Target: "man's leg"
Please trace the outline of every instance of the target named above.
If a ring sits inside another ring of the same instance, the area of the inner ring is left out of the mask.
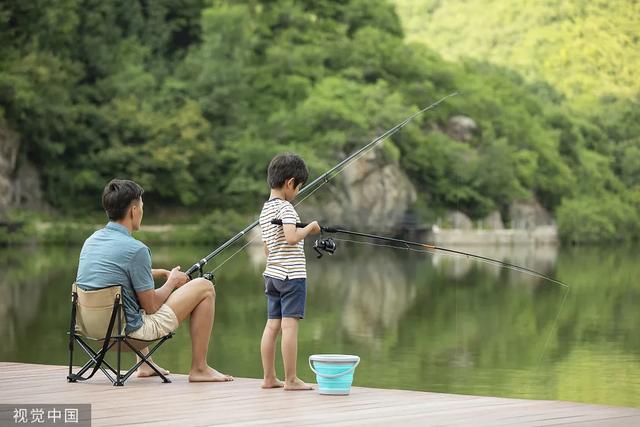
[[[229,381],[234,379],[230,376],[225,375],[207,365],[207,352],[213,324],[215,304],[215,290],[211,282],[202,278],[198,278],[187,283],[174,291],[165,302],[174,312],[180,322],[190,316],[190,323],[189,327],[192,343],[192,362],[189,377],[189,381]]]
[[[264,330],[261,342],[261,355],[264,374],[264,380],[261,388],[276,388],[283,387],[283,383],[277,379],[275,368],[275,353],[277,336],[280,332],[281,323],[281,319],[268,319]]]
[[[157,373],[150,367],[144,362],[136,371],[138,377],[146,377],[157,376]],[[148,361],[156,366],[157,369],[164,375],[168,375],[171,373],[165,369],[154,363],[151,358],[147,358]],[[149,351],[148,346],[140,350],[142,354],[146,356]],[[136,362],[140,362],[140,357],[136,355]]]
[[[282,317],[282,337],[281,348],[285,372],[285,390],[311,390],[312,388],[297,377],[297,343],[298,325],[299,319],[290,317]]]

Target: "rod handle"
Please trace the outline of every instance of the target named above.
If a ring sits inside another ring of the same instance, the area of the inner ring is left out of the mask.
[[[320,226],[321,232],[333,233],[337,233],[338,229],[334,227]],[[282,220],[278,219],[273,219],[270,224],[278,225],[282,226]],[[302,228],[306,227],[309,223],[296,223],[296,228]]]

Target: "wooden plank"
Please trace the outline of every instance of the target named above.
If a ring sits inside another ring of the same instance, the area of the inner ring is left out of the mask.
[[[567,402],[514,399],[354,387],[350,396],[323,396],[315,392],[288,392],[281,390],[261,390],[260,380],[240,378],[228,383],[190,384],[186,375],[170,374],[171,384],[162,384],[158,378],[130,378],[124,387],[113,387],[100,372],[88,382],[67,383],[66,367],[11,363],[0,363],[0,402],[20,404],[35,403],[49,404],[92,403],[92,425],[97,426],[121,425],[160,426],[179,424],[184,426],[220,424],[233,425],[267,425],[284,424],[313,425],[330,423],[341,425],[385,425],[402,423],[403,427],[414,425],[578,425],[599,426],[640,424],[640,410],[635,408],[623,408]]]

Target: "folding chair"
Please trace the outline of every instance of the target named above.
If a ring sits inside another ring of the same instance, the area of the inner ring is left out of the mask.
[[[172,333],[155,340],[141,340],[128,337],[125,332],[126,319],[121,298],[123,288],[119,285],[114,285],[97,290],[85,291],[79,288],[75,282],[72,286],[72,303],[69,336],[69,373],[66,379],[70,382],[89,380],[99,369],[116,386],[123,386],[125,381],[144,363],[150,366],[166,384],[171,382],[148,360],[157,349],[168,339],[172,337]],[[90,360],[75,373],[73,373],[73,354],[75,341],[86,352]],[[141,360],[125,373],[121,374],[121,355],[122,351],[133,351]],[[111,350],[115,350],[117,362],[115,370],[106,360],[106,353]],[[146,356],[140,350],[150,345],[158,340]],[[90,346],[89,342],[102,345],[97,351]],[[87,377],[83,376],[89,369],[93,369]]]

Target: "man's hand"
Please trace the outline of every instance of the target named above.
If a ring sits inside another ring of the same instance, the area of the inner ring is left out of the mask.
[[[178,288],[185,284],[189,281],[189,276],[185,273],[180,271],[181,266],[176,266],[170,271],[167,278],[167,282],[173,283]]]
[[[180,271],[180,266],[177,266],[170,271],[162,269],[156,269],[152,270],[152,275],[156,278],[166,277],[166,281],[163,286],[157,289],[152,289],[140,292],[135,292],[140,303],[140,304],[147,314],[153,314],[163,305],[174,289],[178,288],[188,282],[189,278],[186,273]]]
[[[164,279],[165,281],[169,278],[170,271],[165,269],[152,269],[152,275],[154,279]]]

